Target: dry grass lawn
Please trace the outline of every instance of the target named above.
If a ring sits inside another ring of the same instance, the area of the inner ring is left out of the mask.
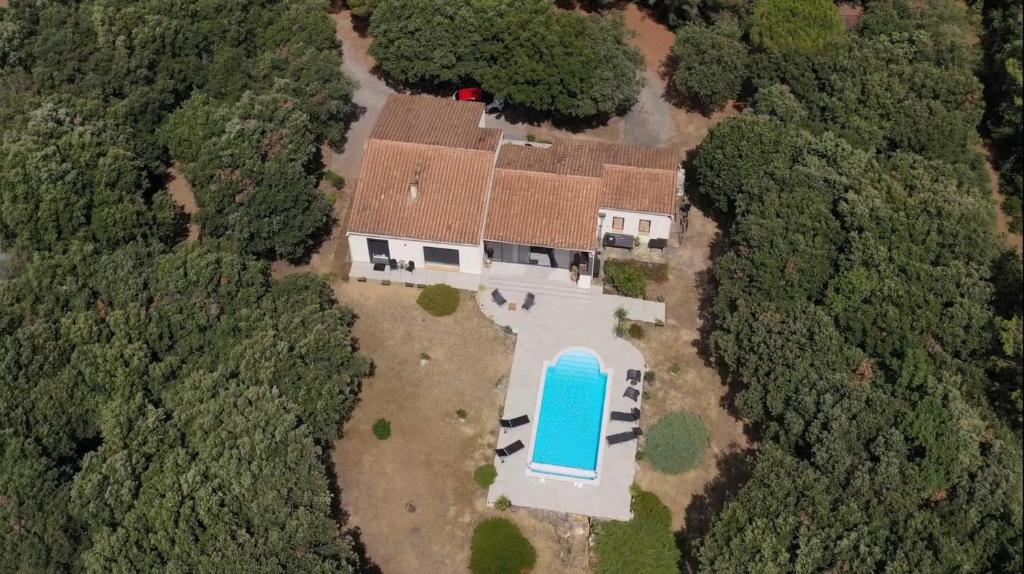
[[[475,523],[498,512],[485,508],[485,491],[472,482],[474,468],[492,460],[499,409],[504,397],[504,387],[495,384],[510,371],[514,340],[481,313],[470,293],[464,294],[458,311],[449,317],[432,317],[415,304],[418,288],[338,281],[334,286],[338,299],[352,306],[361,316],[354,331],[361,349],[376,362],[376,374],[365,382],[360,404],[345,429],[345,437],[335,443],[333,459],[341,490],[341,503],[349,518],[346,528],[359,528],[370,559],[388,574],[467,571],[471,538]],[[555,528],[520,509],[505,515],[517,522],[538,552],[537,572],[573,572],[562,567]],[[392,436],[383,442],[374,438],[370,426],[381,416],[392,421]],[[465,422],[459,421],[455,410],[462,408],[469,414]],[[421,352],[430,355],[429,363],[421,366]],[[415,506],[415,512],[407,511],[407,502]]]

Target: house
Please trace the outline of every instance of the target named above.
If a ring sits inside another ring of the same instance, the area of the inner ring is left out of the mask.
[[[348,237],[354,277],[375,276],[396,268],[445,272],[470,287],[493,262],[559,268],[580,287],[589,287],[601,241],[609,232],[621,241],[668,239],[676,213],[681,171],[677,154],[671,149],[638,147],[579,139],[558,139],[546,145],[503,138],[500,130],[483,128],[484,104],[396,94],[389,98],[367,144],[349,222]]]

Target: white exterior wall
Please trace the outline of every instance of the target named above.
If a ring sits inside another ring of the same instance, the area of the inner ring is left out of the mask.
[[[483,251],[481,245],[474,246],[431,242],[382,236],[370,236],[350,233],[348,237],[351,258],[355,262],[371,263],[368,248],[367,238],[388,240],[391,259],[409,261],[414,261],[416,268],[421,269],[425,268],[423,246],[449,249],[455,249],[459,251],[459,271],[463,273],[476,274],[481,274],[483,263]]]
[[[670,237],[672,226],[672,217],[666,215],[635,212],[602,208],[598,211],[606,214],[601,231],[601,235],[608,232],[621,233],[640,237],[643,242],[652,238],[666,239]],[[641,219],[651,220],[650,233],[639,233],[639,223]],[[613,217],[623,217],[625,226],[620,230],[613,229]]]

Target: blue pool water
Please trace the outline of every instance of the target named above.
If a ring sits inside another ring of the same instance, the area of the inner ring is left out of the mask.
[[[561,355],[556,363],[547,367],[532,462],[592,471],[596,471],[606,389],[607,374],[601,371],[597,357],[588,351],[572,350]]]

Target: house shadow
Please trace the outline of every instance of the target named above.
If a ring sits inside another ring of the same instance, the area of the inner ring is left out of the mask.
[[[733,442],[728,449],[716,462],[718,473],[715,479],[705,486],[702,493],[694,496],[685,511],[683,527],[675,533],[676,543],[682,554],[680,570],[686,573],[697,573],[699,564],[698,557],[699,545],[702,539],[710,532],[713,520],[721,511],[724,506],[750,479],[753,459],[753,449],[743,449]]]

